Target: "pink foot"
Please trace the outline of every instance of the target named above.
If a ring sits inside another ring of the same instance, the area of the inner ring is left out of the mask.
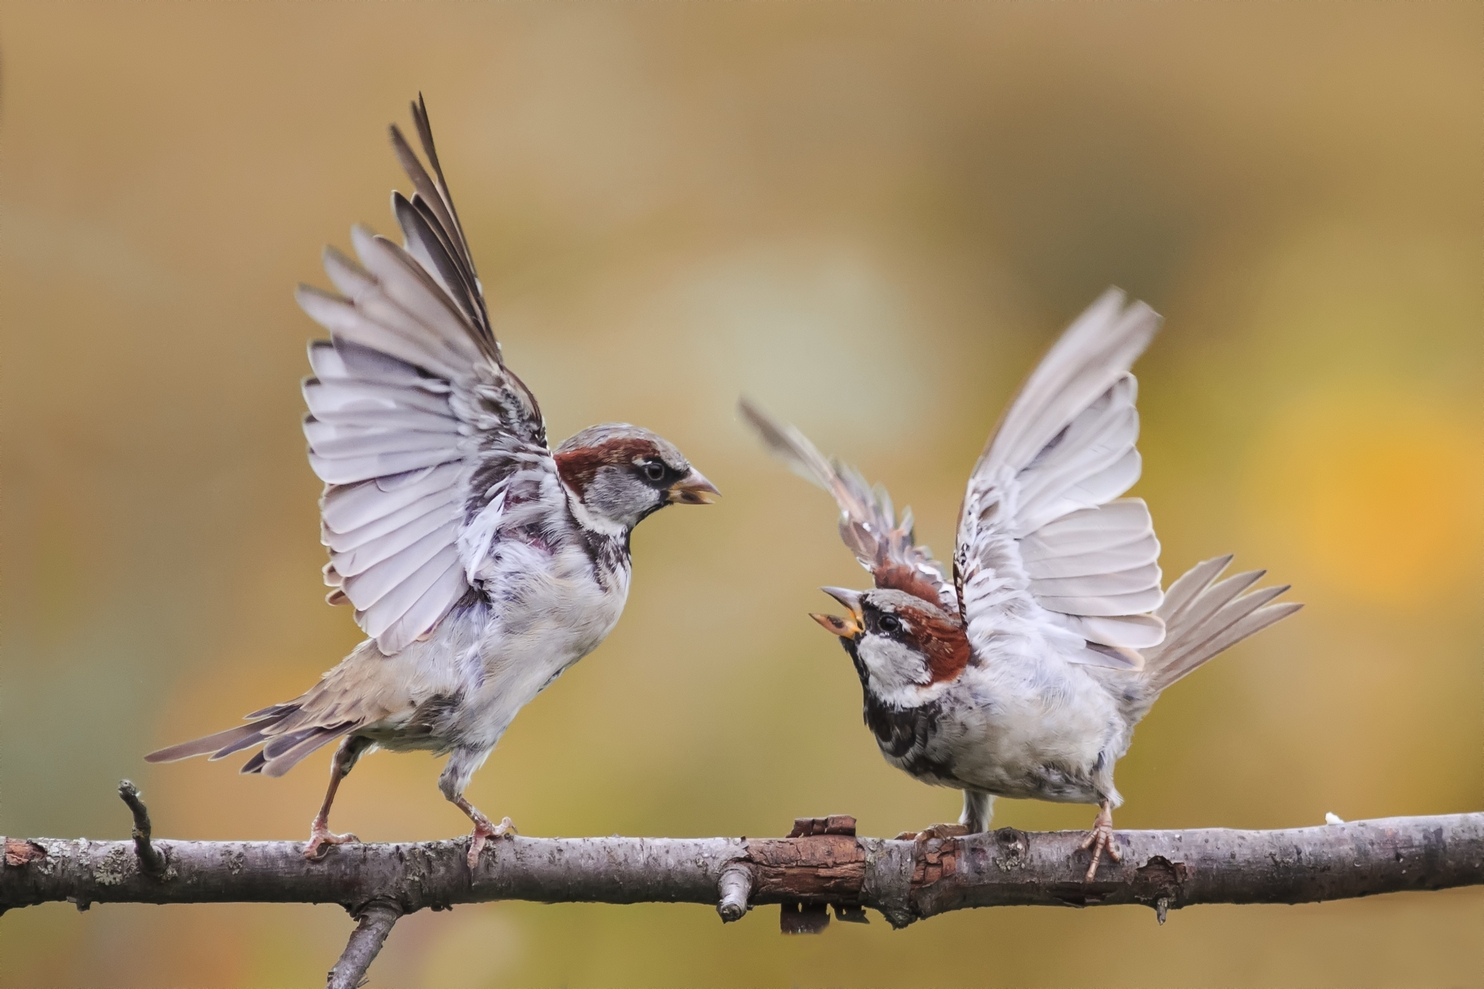
[[[1110,805],[1106,802],[1102,804],[1092,830],[1079,847],[1083,849],[1092,848],[1092,859],[1085,878],[1088,882],[1094,879],[1097,867],[1104,851],[1113,862],[1121,862],[1122,854],[1113,842],[1114,833]]]
[[[315,861],[323,858],[328,851],[328,846],[355,842],[361,841],[354,833],[336,834],[329,831],[326,824],[317,820],[312,824],[311,835],[303,853],[306,860]]]
[[[471,872],[477,868],[483,849],[488,838],[495,837],[514,837],[518,833],[510,818],[506,815],[499,825],[494,825],[485,818],[476,819],[474,829],[470,837],[470,844],[467,856],[467,862]]]

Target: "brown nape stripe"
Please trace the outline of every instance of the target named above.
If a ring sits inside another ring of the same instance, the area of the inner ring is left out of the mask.
[[[971,649],[965,630],[956,622],[944,616],[936,607],[919,609],[911,606],[898,608],[899,617],[910,627],[917,645],[924,656],[933,683],[957,679],[967,666],[971,655]]]
[[[631,466],[637,458],[649,456],[658,456],[659,452],[651,440],[640,437],[617,437],[592,445],[554,454],[559,476],[568,487],[578,492],[584,491],[604,466]]]

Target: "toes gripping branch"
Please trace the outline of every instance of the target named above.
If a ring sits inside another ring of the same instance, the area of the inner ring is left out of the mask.
[[[155,838],[138,789],[126,784],[119,792],[132,811],[134,836],[121,841],[0,837],[0,911],[68,900],[84,910],[94,902],[177,903],[234,902],[341,903],[358,922],[329,985],[356,986],[399,916],[425,909],[514,898],[546,902],[658,902],[708,904],[726,921],[742,921],[752,905],[779,904],[786,931],[820,930],[828,920],[863,919],[865,909],[877,909],[896,927],[953,910],[978,906],[1143,904],[1163,920],[1170,910],[1206,903],[1294,903],[1484,884],[1484,813],[1339,822],[1273,831],[1113,831],[1111,811],[1101,808],[1092,836],[1013,830],[900,841],[857,836],[848,816],[800,819],[789,838],[512,838],[470,874],[465,839],[418,843],[367,843],[348,854],[307,862],[298,843],[178,841]],[[1088,860],[1097,858],[1092,880],[1086,878]]]
[[[1085,878],[1090,882],[1094,880],[1099,862],[1104,852],[1113,862],[1121,862],[1123,857],[1122,853],[1115,844],[1110,801],[1104,801],[1101,805],[1092,830],[1078,847],[1082,850],[1092,849],[1092,856]]]

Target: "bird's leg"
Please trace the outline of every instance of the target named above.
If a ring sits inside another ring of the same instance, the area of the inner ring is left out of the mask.
[[[959,824],[963,825],[970,834],[986,832],[993,813],[994,796],[978,790],[967,789],[963,791],[964,802]]]
[[[914,840],[921,843],[936,839],[960,837],[986,831],[991,816],[994,796],[980,791],[964,790],[964,808],[958,823],[939,823],[919,831],[901,832],[895,840]]]
[[[462,794],[458,794],[451,800],[470,817],[474,824],[467,856],[467,862],[471,871],[477,868],[482,851],[487,839],[491,837],[514,837],[518,832],[509,816],[503,817],[499,825],[493,824],[487,817],[464,798]]]
[[[352,736],[344,739],[338,748],[332,761],[330,780],[321,808],[311,824],[311,833],[303,854],[305,858],[312,861],[323,857],[328,850],[326,846],[360,841],[354,833],[338,834],[332,833],[328,827],[328,816],[340,782],[349,772],[362,753],[370,744],[369,740]]]
[[[1113,839],[1113,826],[1110,800],[1103,800],[1092,830],[1081,844],[1080,849],[1092,848],[1092,859],[1086,875],[1086,880],[1093,881],[1101,856],[1105,851],[1111,860],[1118,862],[1122,860],[1122,854],[1115,845]]]
[[[447,800],[454,804],[474,822],[474,829],[470,836],[467,860],[471,872],[476,869],[485,843],[489,837],[513,837],[517,831],[509,817],[504,817],[499,825],[494,824],[463,796],[473,774],[486,759],[494,745],[493,741],[489,747],[460,747],[453,751],[439,779],[439,788]]]

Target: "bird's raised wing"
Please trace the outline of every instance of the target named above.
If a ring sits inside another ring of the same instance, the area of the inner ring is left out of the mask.
[[[1143,662],[1134,650],[1157,645],[1165,635],[1163,621],[1152,613],[1161,604],[1159,547],[1146,504],[1141,499],[1118,499],[1140,476],[1135,378],[1128,371],[1160,326],[1160,316],[1140,301],[1128,306],[1122,292],[1111,288],[1070,326],[1024,383],[972,472],[961,512],[954,563],[955,579],[970,640],[976,650],[1015,619],[1037,612],[1087,643],[1073,658],[1092,665],[1137,669]]]
[[[309,411],[304,424],[312,467],[326,485],[321,501],[323,538],[331,556],[324,572],[332,603],[351,603],[358,623],[388,656],[430,631],[472,587],[501,519],[518,503],[561,497],[538,403],[522,382],[503,365],[471,257],[437,158],[422,98],[411,107],[431,177],[396,127],[390,129],[394,148],[416,191],[410,200],[394,192],[392,206],[405,242],[400,246],[359,226],[351,234],[360,264],[327,247],[324,266],[339,295],[301,285],[296,298],[306,313],[331,332],[331,340],[311,342],[309,356],[314,375],[302,387]]]
[[[768,447],[797,473],[831,493],[841,509],[840,530],[843,541],[872,575],[876,586],[903,590],[938,605],[950,614],[958,612],[957,598],[942,566],[933,557],[928,547],[915,544],[910,507],[897,520],[889,494],[881,484],[872,488],[854,468],[827,458],[795,428],[772,419],[744,397],[738,404],[743,418],[756,429]]]

